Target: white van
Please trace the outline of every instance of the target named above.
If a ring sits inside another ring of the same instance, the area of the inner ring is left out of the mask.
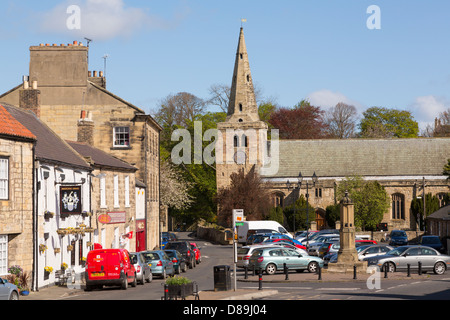
[[[286,231],[286,230],[282,225],[275,221],[261,220],[263,221],[244,221],[242,226],[237,226],[238,239],[238,243],[246,244],[248,236],[255,233],[260,232],[272,232],[279,233],[287,235],[292,238],[292,235]]]

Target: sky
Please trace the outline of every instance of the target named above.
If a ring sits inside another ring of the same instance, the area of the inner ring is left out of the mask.
[[[304,98],[325,110],[341,102],[355,105],[360,114],[372,106],[409,110],[422,129],[450,106],[450,0],[421,1],[413,0],[323,0],[319,1],[291,0],[270,1],[266,0],[118,0],[16,1],[2,0],[0,4],[2,19],[0,26],[0,93],[6,92],[21,83],[23,75],[28,75],[29,61],[29,47],[43,43],[71,43],[75,40],[86,44],[85,37],[90,38],[89,70],[104,70],[106,54],[106,67],[107,89],[151,114],[157,110],[163,98],[179,92],[188,92],[204,99],[210,98],[209,89],[214,84],[231,85],[235,57],[240,27],[243,26],[253,80],[264,96],[273,100],[280,106],[292,107]]]

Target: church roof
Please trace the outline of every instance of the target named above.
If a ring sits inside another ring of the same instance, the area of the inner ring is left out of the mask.
[[[320,177],[346,177],[355,175],[364,176],[417,176],[432,175],[441,176],[445,165],[450,157],[450,138],[419,138],[415,139],[352,139],[330,140],[279,140],[279,169],[277,174],[264,177],[297,177],[300,171],[304,177],[312,176],[314,172]],[[275,150],[272,145],[272,153]]]

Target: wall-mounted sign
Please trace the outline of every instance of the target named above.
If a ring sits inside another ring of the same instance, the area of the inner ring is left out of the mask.
[[[65,214],[80,213],[81,215],[82,209],[81,186],[60,186],[60,213]]]
[[[101,223],[106,224],[110,224],[125,223],[126,221],[126,212],[107,212],[106,214],[102,214],[98,217],[98,221]]]

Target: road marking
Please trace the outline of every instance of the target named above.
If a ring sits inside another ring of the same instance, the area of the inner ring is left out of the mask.
[[[316,290],[327,291],[325,290],[341,291],[351,291],[360,290],[360,288],[319,288]]]

